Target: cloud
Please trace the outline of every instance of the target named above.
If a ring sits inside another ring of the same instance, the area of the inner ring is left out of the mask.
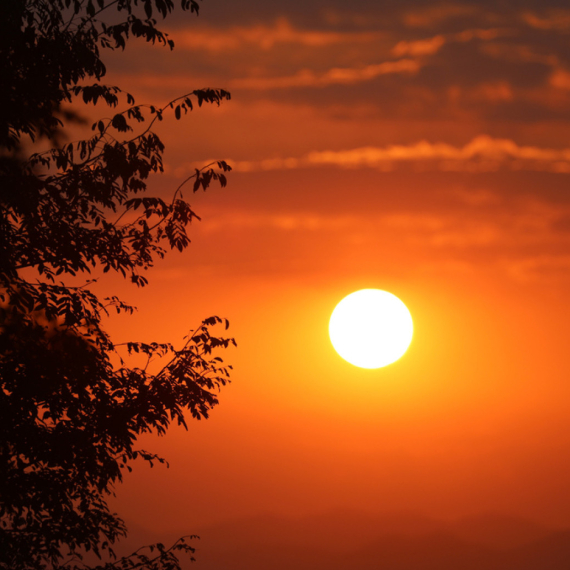
[[[232,27],[228,29],[205,28],[189,31],[170,31],[177,48],[216,52],[233,50],[247,46],[253,46],[266,50],[270,49],[279,44],[295,44],[310,47],[323,47],[337,44],[352,43],[367,43],[379,39],[385,35],[381,33],[363,32],[353,33],[329,31],[303,30],[294,28],[286,18],[278,18],[273,25],[257,25],[245,27]]]
[[[408,55],[411,56],[416,56],[431,55],[437,52],[446,42],[446,40],[443,35],[437,35],[429,39],[412,41],[401,41],[393,47],[391,51],[394,56],[400,57]]]
[[[570,255],[545,254],[538,255],[529,255],[519,259],[506,259],[503,265],[513,279],[521,282],[538,281],[536,280],[544,281],[545,278],[556,276],[567,278],[570,268]]]
[[[227,160],[236,172],[248,172],[297,169],[329,166],[352,169],[361,168],[374,168],[387,171],[392,170],[397,164],[408,163],[428,166],[444,171],[493,171],[505,166],[514,170],[540,170],[561,173],[570,173],[570,148],[558,149],[519,145],[512,140],[479,135],[463,146],[456,146],[446,143],[423,140],[406,145],[390,145],[382,147],[368,146],[345,150],[335,150],[313,151],[301,157],[275,158],[260,160]],[[180,176],[203,164],[192,163],[176,170],[175,175]]]
[[[496,28],[491,29],[469,29],[461,32],[450,34],[439,34],[430,38],[420,40],[408,41],[400,41],[391,50],[392,55],[397,57],[410,56],[417,57],[436,54],[446,43],[457,42],[465,43],[476,39],[489,41],[503,35],[507,32]]]
[[[450,39],[459,42],[467,42],[475,39],[484,40],[486,41],[495,39],[501,36],[510,35],[510,31],[498,28],[490,28],[488,29],[469,29],[453,34],[449,35]]]
[[[525,266],[528,271],[536,264],[537,245],[568,242],[568,238],[553,230],[553,223],[560,217],[561,205],[546,207],[524,199],[510,201],[510,211],[505,212],[500,206],[499,197],[491,192],[489,200],[464,202],[462,198],[447,192],[449,209],[425,206],[414,211],[399,207],[385,208],[378,205],[382,202],[372,202],[366,210],[324,213],[318,210],[250,211],[243,209],[220,210],[214,209],[208,211],[200,225],[200,231],[207,234],[235,232],[244,232],[252,235],[269,232],[305,234],[310,233],[324,236],[341,235],[344,243],[357,243],[371,247],[386,240],[387,236],[397,236],[400,247],[426,247],[444,249],[450,252],[472,250],[474,257],[461,257],[464,262],[474,261],[483,249],[505,270],[511,261],[515,267]],[[552,270],[564,258],[570,258],[564,251],[568,247],[564,246],[558,253],[552,252]],[[466,212],[464,208],[457,209],[457,205],[462,203],[469,204],[470,217],[457,214]],[[468,199],[471,192],[466,190],[465,194]]]
[[[440,168],[453,170],[468,164],[492,169],[496,166],[509,162],[516,168],[542,167],[547,170],[562,172],[570,172],[570,148],[562,149],[546,149],[533,146],[520,146],[510,139],[498,139],[481,134],[462,147],[458,147],[444,143],[432,143],[424,140],[410,145],[392,145],[384,147],[366,147],[343,151],[322,151],[310,153],[306,159],[309,164],[332,164],[346,168],[365,167],[381,167],[387,163],[407,161],[440,161]]]
[[[229,228],[244,229],[257,229],[270,228],[281,231],[318,231],[322,230],[335,231],[341,231],[358,225],[360,221],[359,217],[344,215],[324,215],[312,212],[308,213],[288,212],[277,214],[243,212],[234,212],[228,213],[218,213],[212,212],[203,221],[201,225],[204,232],[209,233],[228,230]]]
[[[271,171],[276,170],[288,170],[301,168],[303,165],[303,159],[291,157],[287,158],[276,158],[253,161],[243,160],[245,161],[230,161],[233,169],[239,172]]]
[[[461,100],[468,101],[481,101],[493,103],[506,102],[511,102],[514,98],[514,92],[512,87],[507,81],[497,81],[495,82],[483,83],[468,89],[462,88],[457,85],[451,86],[447,91],[447,96],[450,102],[456,103]]]
[[[566,30],[570,29],[570,10],[554,10],[548,12],[548,15],[544,16],[539,16],[532,12],[525,12],[520,16],[524,22],[535,29],[546,30]]]
[[[443,22],[454,18],[470,16],[474,15],[478,11],[477,7],[472,5],[450,4],[439,4],[441,5],[431,6],[423,9],[411,10],[405,13],[403,17],[404,24],[409,27],[415,28],[422,27],[429,27],[439,25]]]
[[[541,48],[535,49],[539,46],[532,46],[510,43],[490,43],[484,45],[481,49],[485,54],[510,62],[534,63],[538,63],[543,65],[552,67],[558,65],[558,57],[553,54],[545,54]]]
[[[420,64],[416,60],[408,59],[401,59],[394,61],[389,61],[356,68],[333,68],[323,73],[319,74],[307,69],[302,70],[292,76],[274,77],[250,77],[232,80],[231,87],[258,90],[265,90],[296,87],[319,87],[334,84],[352,84],[370,80],[382,75],[395,74],[413,74],[419,72]]]
[[[556,69],[552,74],[549,79],[550,84],[554,87],[565,90],[570,90],[570,72],[562,69]]]

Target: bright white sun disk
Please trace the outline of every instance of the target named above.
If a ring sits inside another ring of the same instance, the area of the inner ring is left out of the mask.
[[[363,289],[349,295],[340,301],[332,313],[329,325],[329,334],[334,348],[340,356],[355,366],[372,369],[386,366],[396,361],[405,353],[411,342],[413,333],[413,323],[411,315],[405,304],[396,296],[386,291],[375,289]]]

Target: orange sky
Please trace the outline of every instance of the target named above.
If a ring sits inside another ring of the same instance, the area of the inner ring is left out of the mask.
[[[219,108],[200,109],[178,123],[168,119],[159,130],[166,144],[167,174],[152,181],[153,191],[168,195],[194,167],[212,159],[227,159],[234,167],[227,187],[188,197],[202,220],[191,229],[192,245],[184,254],[173,253],[149,273],[150,286],[138,291],[110,278],[100,286],[139,306],[136,317],[113,318],[109,325],[118,339],[176,341],[204,317],[215,314],[229,318],[239,347],[223,355],[235,368],[232,384],[221,393],[221,403],[207,422],[192,423],[189,434],[173,428],[166,438],[144,440],[144,446],[164,454],[172,467],[138,468],[117,490],[116,508],[137,533],[190,533],[253,516],[299,517],[349,509],[370,514],[409,512],[444,521],[488,512],[520,517],[551,527],[570,528],[570,404],[569,371],[570,200],[568,194],[570,167],[570,11],[557,2],[399,3],[273,2],[206,0],[198,19],[185,14],[169,24],[175,51],[136,45],[110,59],[108,81],[129,89],[140,102],[163,103],[184,92],[206,86],[230,89],[233,99]],[[327,338],[328,319],[336,303],[351,291],[369,287],[390,290],[407,304],[415,321],[415,335],[408,353],[394,365],[378,370],[356,369],[336,355]]]

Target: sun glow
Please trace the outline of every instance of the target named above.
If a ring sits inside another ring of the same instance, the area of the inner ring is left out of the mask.
[[[413,333],[413,323],[411,315],[405,304],[396,296],[386,291],[375,289],[363,289],[350,294],[339,302],[332,313],[329,324],[329,333],[332,344],[339,355],[348,362],[358,367],[372,369],[383,367],[395,362],[405,353],[411,342]]]

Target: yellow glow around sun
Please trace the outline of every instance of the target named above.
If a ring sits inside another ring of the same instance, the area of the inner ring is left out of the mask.
[[[396,296],[386,291],[375,289],[363,289],[350,294],[339,302],[332,313],[329,324],[329,335],[334,348],[341,357],[357,367],[372,369],[383,367],[396,361],[405,353],[412,340],[413,330],[413,323],[411,315],[405,304]]]

